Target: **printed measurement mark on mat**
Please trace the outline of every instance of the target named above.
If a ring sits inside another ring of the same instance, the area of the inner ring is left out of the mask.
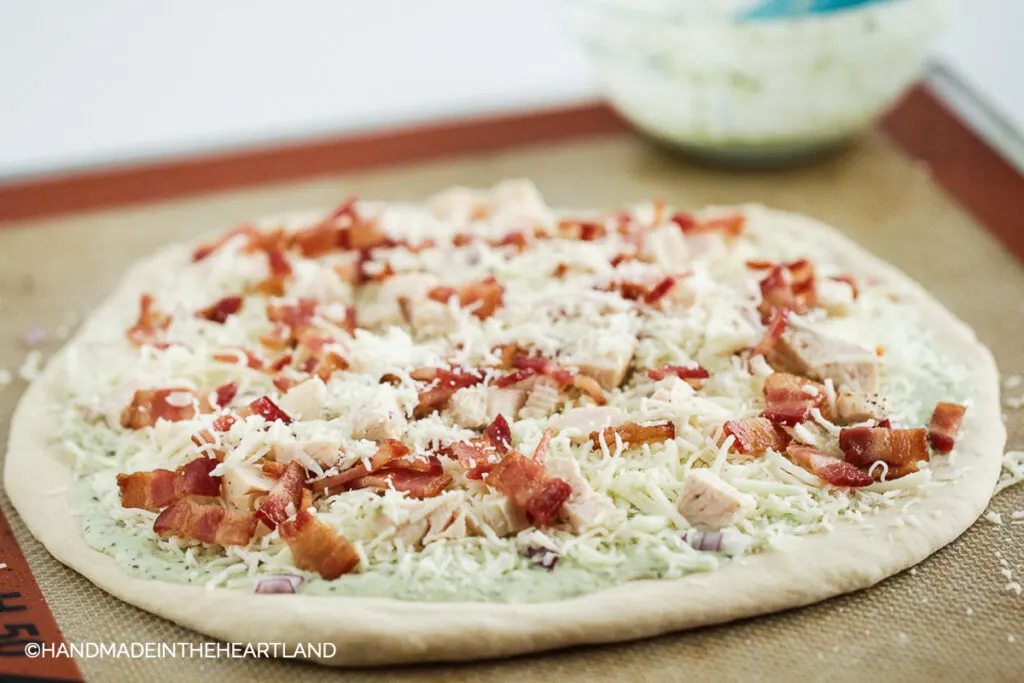
[[[7,521],[0,510],[0,680],[53,680],[81,682],[83,678],[74,660],[68,656],[31,658],[25,655],[26,645],[35,644],[54,646],[65,641]]]

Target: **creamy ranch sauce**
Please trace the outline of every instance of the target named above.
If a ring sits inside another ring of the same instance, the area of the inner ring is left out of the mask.
[[[852,135],[881,112],[922,69],[933,40],[950,15],[951,0],[894,0],[863,5],[849,11],[740,23],[731,20],[734,11],[749,8],[751,2],[650,2],[641,4],[569,0],[571,24],[589,49],[615,105],[641,127],[662,139],[699,147],[771,147],[820,144]]]
[[[518,551],[514,539],[469,538],[428,543],[423,549],[400,553],[386,543],[377,543],[366,521],[371,514],[402,502],[400,494],[352,491],[333,497],[319,515],[346,535],[369,559],[354,573],[329,582],[289,565],[287,548],[273,534],[245,549],[210,547],[157,538],[151,529],[155,513],[121,508],[114,475],[132,461],[132,470],[169,466],[196,427],[181,423],[162,423],[148,433],[132,432],[131,441],[119,442],[103,424],[91,424],[76,410],[62,414],[60,433],[80,475],[85,539],[90,546],[115,557],[126,572],[146,578],[252,591],[255,576],[283,573],[303,573],[302,593],[392,597],[414,600],[543,601],[583,594],[632,579],[677,577],[712,570],[735,555],[769,550],[783,537],[827,531],[840,520],[859,521],[909,495],[930,480],[929,468],[891,484],[854,492],[820,487],[817,478],[777,455],[745,460],[726,459],[713,443],[687,444],[696,432],[663,446],[645,447],[610,459],[569,449],[568,437],[556,437],[550,456],[579,458],[588,482],[611,497],[627,519],[622,529],[581,535],[553,530],[548,535],[561,557],[553,572],[536,566]],[[896,293],[880,283],[864,282],[856,308],[848,317],[817,320],[833,335],[869,348],[886,348],[880,391],[893,401],[892,418],[909,427],[926,423],[936,400],[964,401],[967,373],[924,328],[918,309],[893,302]],[[722,553],[694,551],[684,542],[674,498],[658,508],[657,494],[673,496],[673,473],[716,463],[723,477],[758,500],[758,513],[726,532],[731,545]],[[823,275],[850,272],[824,238],[787,236],[790,218],[753,208],[748,211],[748,233],[720,271],[748,278],[743,259],[754,257],[783,261],[809,256]],[[759,383],[744,370],[705,354],[713,368],[709,394],[730,394],[700,405],[712,416],[693,415],[688,420],[717,422],[731,410],[758,411]],[[127,364],[122,350],[105,357],[96,346],[68,359],[73,401],[117,384],[119,373],[134,374],[149,367]],[[692,354],[700,356],[713,336],[707,318],[697,317],[679,333]],[[512,436],[529,453],[545,422],[528,419],[517,422]],[[211,296],[188,294],[188,279],[169,272],[167,286],[203,302]],[[693,410],[692,393],[683,393],[674,412]],[[664,353],[644,347],[637,355]]]

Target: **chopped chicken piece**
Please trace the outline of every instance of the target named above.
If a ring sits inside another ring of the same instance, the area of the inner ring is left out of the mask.
[[[612,390],[621,385],[629,368],[637,343],[635,335],[631,332],[624,332],[620,334],[599,333],[599,341],[589,342],[575,353],[561,361],[563,365],[576,365],[581,373],[596,379],[604,390]]]
[[[314,377],[291,388],[279,400],[279,406],[290,416],[300,420],[312,420],[320,418],[326,396],[326,386],[320,378]]]
[[[756,507],[756,502],[753,497],[738,490],[707,469],[696,469],[690,471],[685,477],[679,501],[679,509],[688,522],[700,528],[715,530],[730,526],[747,517]]]
[[[880,421],[886,419],[890,410],[888,403],[884,397],[878,394],[862,392],[841,391],[836,398],[834,422],[840,425],[845,425],[872,420]]]
[[[853,286],[847,281],[829,278],[824,278],[816,281],[817,305],[825,309],[831,316],[844,316],[852,312],[856,296]]]
[[[407,420],[404,411],[400,408],[392,388],[386,385],[381,385],[381,390],[377,392],[374,399],[353,412],[352,437],[359,439],[367,439],[375,441],[384,441],[391,438],[397,438],[404,434],[407,424]]]
[[[255,509],[257,501],[268,493],[275,484],[275,479],[266,475],[259,467],[253,464],[241,461],[227,461],[224,465],[224,472],[222,476],[222,482],[224,497],[229,506],[242,511],[251,511]]]
[[[428,303],[444,306],[427,300],[427,292],[438,284],[438,277],[427,273],[418,272],[414,273],[401,273],[387,279],[379,285],[365,285],[366,295],[362,300],[363,304],[358,311],[357,318],[363,327],[380,327],[411,322],[407,320],[407,315],[428,307]]]
[[[667,224],[647,232],[645,241],[641,254],[644,259],[655,263],[668,273],[683,271],[690,263],[691,251],[686,237],[676,224]]]
[[[470,510],[467,521],[469,529],[478,535],[483,535],[482,526],[490,528],[498,537],[505,537],[513,534],[531,525],[525,512],[513,506],[510,500],[502,495],[496,495],[479,502],[474,502]]]
[[[559,513],[559,517],[570,524],[575,532],[580,533],[603,525],[612,519],[624,515],[608,496],[597,492],[582,475],[577,460],[570,458],[551,458],[546,461],[546,467],[549,473],[566,481],[573,488],[573,494],[563,505]]]
[[[531,419],[540,419],[555,413],[562,399],[558,384],[553,379],[546,377],[540,377],[535,382],[527,397],[524,405],[520,413],[520,418]]]
[[[790,322],[784,335],[766,354],[767,361],[777,370],[803,376],[820,382],[830,378],[838,389],[872,393],[878,388],[879,358],[871,351],[839,339],[826,336],[806,325]]]
[[[455,423],[465,428],[477,428],[487,426],[500,414],[511,420],[515,420],[526,399],[526,392],[518,389],[506,389],[478,385],[460,389],[454,393],[448,405]]]

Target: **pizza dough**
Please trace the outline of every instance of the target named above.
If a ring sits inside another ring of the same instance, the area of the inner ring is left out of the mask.
[[[143,579],[123,571],[115,559],[86,545],[78,524],[70,523],[66,492],[73,484],[70,467],[52,440],[52,415],[65,380],[56,358],[20,401],[12,424],[4,474],[5,489],[31,531],[55,557],[112,594],[136,606],[216,638],[234,642],[335,643],[338,651],[324,664],[354,666],[489,658],[580,644],[628,640],[797,607],[868,586],[917,563],[961,534],[985,509],[997,479],[1005,438],[998,397],[998,373],[990,353],[966,326],[901,273],[857,247],[831,228],[797,215],[784,216],[787,231],[798,238],[828,246],[857,277],[876,277],[895,287],[923,313],[931,331],[970,372],[970,403],[956,451],[961,473],[875,514],[869,525],[840,522],[829,532],[787,538],[783,547],[726,562],[717,570],[676,579],[639,580],[563,601],[522,604],[455,602],[426,603],[380,598],[329,597],[314,595],[263,595]],[[178,245],[135,266],[115,293],[93,315],[69,346],[84,346],[117,318],[114,312],[135,306],[148,281],[186,248]],[[951,463],[932,462],[936,480],[953,472]]]

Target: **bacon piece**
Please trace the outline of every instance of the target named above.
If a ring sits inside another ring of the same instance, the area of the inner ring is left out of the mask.
[[[763,320],[767,321],[775,308],[785,308],[798,314],[805,313],[816,304],[815,272],[812,264],[806,258],[791,263],[775,265],[760,283],[762,298],[759,308]]]
[[[745,225],[746,219],[744,215],[738,214],[709,218],[700,221],[688,214],[676,213],[668,219],[677,225],[683,233],[689,235],[703,233],[720,232],[729,237],[735,237],[741,235]]]
[[[240,356],[246,358],[246,364],[248,368],[257,370],[262,369],[264,365],[264,361],[253,353],[247,350],[239,348],[235,348],[217,352],[213,355],[213,359],[219,362],[231,363],[233,364],[238,363]]]
[[[306,483],[306,470],[296,461],[292,461],[287,466],[265,498],[255,516],[271,529],[275,529],[290,516],[289,505],[296,511],[299,507],[301,495]]]
[[[126,508],[137,508],[157,512],[179,498],[186,496],[219,497],[221,489],[221,477],[210,474],[219,462],[212,458],[200,457],[172,471],[164,469],[117,475],[117,481],[121,494],[122,506]]]
[[[216,405],[222,408],[227,406],[237,394],[238,386],[236,382],[229,382],[219,387],[215,390],[216,400]]]
[[[543,433],[536,447],[532,457],[536,461],[542,461],[546,455],[554,434],[553,430],[547,428]]]
[[[422,457],[408,457],[391,461],[383,471],[400,470],[412,471],[436,475],[443,473],[443,466],[439,458],[435,455],[430,455],[424,458]]]
[[[671,291],[678,281],[676,277],[670,275],[664,278],[652,288],[644,293],[642,298],[645,303],[649,305],[654,305]]]
[[[243,513],[225,509],[219,505],[199,503],[188,498],[180,498],[172,505],[159,514],[154,523],[154,531],[162,537],[177,536],[220,545],[247,545],[255,530],[256,518],[250,513]]]
[[[505,454],[511,450],[511,433],[509,425],[504,415],[498,414],[492,422],[485,429],[483,433],[484,438],[496,449],[498,453]]]
[[[772,310],[766,326],[766,331],[764,336],[757,346],[753,350],[753,355],[761,355],[768,356],[776,346],[782,339],[788,325],[790,311],[784,307],[779,307]]]
[[[282,250],[269,250],[267,254],[270,275],[256,286],[257,291],[267,296],[281,296],[285,294],[287,281],[293,275],[293,270]]]
[[[931,446],[939,453],[948,453],[954,448],[955,438],[961,426],[966,409],[963,405],[944,402],[940,402],[936,405],[930,420],[928,430],[928,440]]]
[[[338,371],[346,370],[350,367],[348,362],[338,354],[332,351],[326,354],[315,362],[311,372],[318,377],[324,382],[328,382],[333,374]]]
[[[670,376],[674,376],[684,380],[692,386],[699,387],[705,379],[709,378],[709,372],[704,368],[698,365],[692,366],[684,366],[667,364],[648,371],[648,378],[654,381],[659,381]]]
[[[242,235],[247,236],[250,241],[259,237],[259,232],[254,226],[248,225],[243,225],[232,229],[211,242],[203,244],[196,248],[193,253],[192,258],[193,262],[198,262],[203,260],[219,249],[230,240],[235,237]]]
[[[574,377],[574,373],[561,367],[554,360],[538,357],[533,357],[525,355],[519,355],[514,359],[513,364],[517,369],[531,371],[535,374],[545,375],[562,385],[568,385],[572,384]]]
[[[120,422],[123,427],[135,430],[151,426],[161,419],[175,422],[194,418],[197,414],[210,412],[211,407],[205,397],[197,397],[191,390],[183,388],[166,388],[164,389],[140,389],[135,392],[132,401],[121,414]]]
[[[828,455],[808,446],[792,444],[785,450],[791,459],[826,482],[835,486],[844,487],[863,487],[873,483],[873,478],[850,463],[836,457]]]
[[[291,328],[300,328],[309,324],[317,312],[318,300],[311,298],[301,298],[294,304],[267,304],[267,319],[271,322],[284,324]]]
[[[196,317],[214,322],[222,325],[227,319],[227,318],[241,310],[243,303],[243,298],[239,296],[224,297],[208,307],[197,312]]]
[[[396,439],[389,439],[380,445],[375,453],[370,459],[369,467],[361,463],[338,474],[312,482],[313,487],[317,492],[334,493],[353,481],[383,468],[390,463],[411,453],[410,449]]]
[[[573,377],[572,385],[581,390],[592,398],[596,404],[602,406],[606,404],[607,400],[603,392],[600,382],[594,378],[584,374],[578,374]]]
[[[848,462],[863,468],[869,468],[876,462],[882,461],[888,465],[887,480],[892,480],[918,471],[918,462],[929,460],[927,429],[897,429],[874,427],[854,427],[841,429],[838,443]],[[881,471],[877,469],[873,471],[875,478],[881,478]]]
[[[474,316],[482,320],[491,316],[503,303],[504,288],[495,278],[491,277],[481,281],[462,284],[457,288],[442,286],[432,288],[428,293],[428,298],[441,303],[446,303],[450,299],[457,296],[461,308],[471,308]]]
[[[671,422],[665,422],[652,425],[643,425],[633,422],[628,422],[616,427],[608,427],[600,431],[590,432],[589,438],[594,450],[601,450],[601,440],[610,447],[614,447],[617,442],[617,437],[622,441],[624,449],[650,443],[657,443],[675,438],[675,425]]]
[[[120,489],[122,507],[143,509],[155,512],[170,504],[175,499],[175,473],[164,468],[151,471],[117,475],[117,483]]]
[[[301,508],[297,513],[295,519],[286,521],[280,525],[280,535],[290,548],[295,566],[301,569],[318,573],[326,580],[333,580],[353,570],[359,563],[359,555],[343,535],[312,515],[307,509]]]
[[[776,372],[766,378],[764,388],[766,407],[761,415],[776,423],[789,426],[801,423],[809,419],[811,410],[823,404],[826,398],[824,387],[818,383],[792,374]]]
[[[754,417],[740,420],[731,420],[726,422],[723,427],[723,434],[735,437],[735,447],[740,453],[749,454],[762,453],[770,449],[781,452],[785,449],[790,440],[789,436],[781,427],[764,417]]]
[[[829,279],[849,285],[852,291],[852,297],[855,301],[859,296],[859,288],[854,278],[850,275],[840,275],[838,276],[834,276]]]
[[[438,496],[454,480],[450,475],[443,473],[437,474],[407,469],[396,469],[388,468],[359,478],[350,483],[349,488],[354,489],[366,488],[384,492],[391,489],[405,493],[410,497],[420,499]]]
[[[482,382],[484,378],[482,374],[460,370],[448,370],[433,368],[419,368],[411,372],[410,376],[417,381],[432,382],[431,386],[419,393],[419,401],[413,412],[414,419],[422,419],[435,411],[443,409],[455,392],[462,388],[473,386]]]
[[[292,423],[291,418],[267,396],[263,396],[251,402],[246,409],[242,411],[244,417],[255,414],[263,417],[267,422],[280,421],[287,425]]]
[[[148,345],[157,345],[160,341],[160,333],[168,328],[172,317],[157,310],[155,298],[147,293],[140,296],[139,315],[133,326],[129,328],[126,334],[130,342],[137,346]]]
[[[238,418],[232,415],[221,415],[214,420],[213,425],[214,429],[219,432],[224,432],[228,431]]]
[[[552,521],[572,494],[573,490],[570,484],[563,480],[548,474],[540,461],[527,458],[516,451],[511,451],[491,470],[486,479],[486,483],[506,496],[514,507],[524,510],[531,523],[542,526]]]
[[[484,474],[490,472],[498,462],[499,449],[486,439],[472,439],[468,441],[455,442],[442,449],[443,453],[459,462],[466,470],[466,478],[480,480]]]

